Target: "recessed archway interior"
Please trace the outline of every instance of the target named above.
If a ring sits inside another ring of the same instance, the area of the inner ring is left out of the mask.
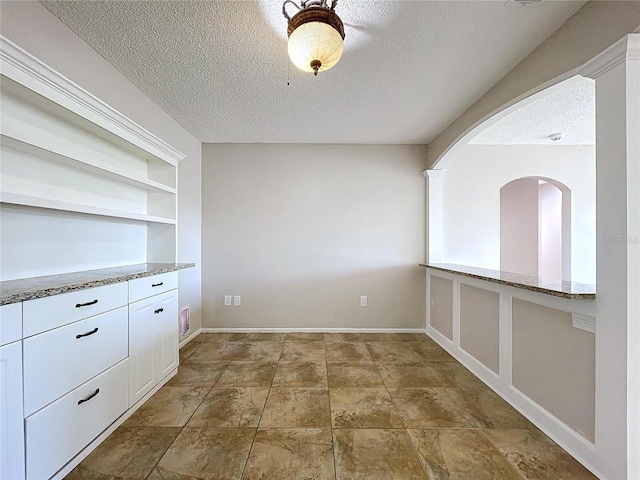
[[[500,188],[500,270],[538,277],[556,279],[571,280],[571,193],[569,187],[554,181],[537,177],[515,179]]]
[[[578,75],[542,91],[484,122],[467,135],[433,167],[439,174],[429,175],[429,262],[454,264],[513,272],[532,276],[595,284],[595,86],[593,80]]]

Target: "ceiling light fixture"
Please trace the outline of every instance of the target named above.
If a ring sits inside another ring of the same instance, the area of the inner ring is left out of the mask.
[[[288,21],[288,54],[295,66],[304,71],[313,73],[317,76],[318,72],[325,71],[337,64],[341,57],[344,49],[343,42],[345,35],[343,23],[334,10],[338,0],[332,0],[332,5],[328,6],[327,0],[302,0],[299,6],[291,0],[286,0],[283,4],[283,14]],[[291,18],[286,10],[287,4],[293,4],[299,11]]]

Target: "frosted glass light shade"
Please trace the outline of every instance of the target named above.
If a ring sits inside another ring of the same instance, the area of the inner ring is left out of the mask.
[[[322,63],[318,71],[324,71],[329,69],[338,63],[343,53],[343,40],[339,32],[329,24],[321,22],[308,22],[299,26],[291,33],[288,43],[288,53],[291,60],[296,67],[306,72],[314,72],[310,62],[317,60]]]

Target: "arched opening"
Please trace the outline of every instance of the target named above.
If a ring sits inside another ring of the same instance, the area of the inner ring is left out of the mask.
[[[514,180],[504,185],[500,190],[500,270],[537,277],[571,280],[571,191],[567,186],[552,179],[540,177],[526,177]]]
[[[510,108],[508,114],[479,126],[446,154],[436,169],[425,172],[428,179],[428,262],[526,274],[531,276],[595,285],[596,228],[595,221],[595,84],[592,79],[574,76]],[[522,235],[523,207],[514,209],[512,221],[504,222],[501,217],[507,207],[501,202],[502,188],[519,179],[527,179],[513,185],[514,192],[523,196],[527,190],[523,186],[529,182],[531,227],[527,242],[522,238],[511,240],[500,237],[507,231],[502,224],[508,223],[512,232]],[[539,219],[538,212],[548,212]],[[561,223],[550,220],[560,217]],[[511,257],[508,252],[519,252]]]

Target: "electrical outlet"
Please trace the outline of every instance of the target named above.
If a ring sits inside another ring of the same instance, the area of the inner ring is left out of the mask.
[[[360,306],[362,307],[366,307],[368,303],[368,297],[366,296],[360,296]]]
[[[233,302],[234,306],[240,306],[241,304],[241,296],[239,295],[235,295],[233,298]]]
[[[224,298],[224,305],[227,306],[231,306],[232,299],[231,295],[225,295]]]
[[[596,318],[588,316],[575,313],[572,313],[572,323],[573,327],[587,331],[592,333],[596,333]]]
[[[430,300],[430,307],[433,308],[435,307],[435,301],[432,297]]]

